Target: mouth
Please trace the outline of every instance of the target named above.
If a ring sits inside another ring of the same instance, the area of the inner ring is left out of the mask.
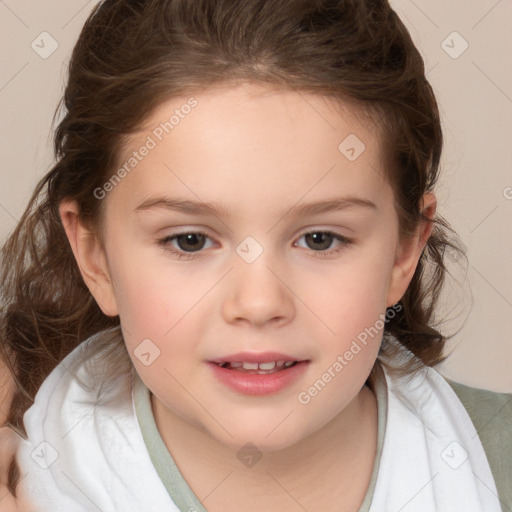
[[[248,356],[254,361],[246,361],[247,355],[241,360],[232,360],[227,359],[208,362],[218,382],[238,393],[250,396],[261,396],[277,393],[292,385],[303,376],[309,366],[310,360],[304,360],[289,358],[270,360],[259,357],[260,361],[255,360],[257,356],[253,354]]]
[[[211,362],[222,368],[242,373],[253,374],[270,374],[285,371],[303,361],[289,360],[278,360],[276,361],[263,362],[257,363],[258,362],[237,361]]]

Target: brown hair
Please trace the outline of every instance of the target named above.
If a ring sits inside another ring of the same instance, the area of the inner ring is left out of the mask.
[[[64,116],[54,133],[55,165],[37,185],[24,215],[3,248],[1,275],[3,302],[0,320],[2,356],[14,374],[18,389],[9,414],[10,424],[23,432],[22,416],[44,379],[63,357],[89,336],[106,330],[102,349],[113,357],[128,361],[119,327],[119,318],[105,317],[83,282],[60,219],[58,206],[65,197],[78,202],[81,220],[101,235],[102,204],[92,192],[103,185],[116,167],[126,137],[135,131],[163,100],[200,91],[217,84],[249,82],[264,83],[279,88],[309,92],[358,105],[372,115],[386,144],[388,176],[394,191],[402,236],[409,234],[423,218],[419,206],[423,193],[432,190],[437,180],[442,146],[442,135],[436,99],[425,76],[424,63],[406,28],[386,0],[105,0],[95,7],[82,31],[71,58],[68,81],[63,100]],[[446,338],[432,325],[434,309],[446,272],[443,260],[445,250],[459,251],[455,235],[444,219],[436,215],[431,236],[422,255],[409,288],[385,326],[385,334],[396,338],[419,358],[400,371],[412,373],[423,364],[432,366],[441,361]],[[381,353],[392,351],[384,336]],[[130,365],[119,365],[120,371],[129,371]]]

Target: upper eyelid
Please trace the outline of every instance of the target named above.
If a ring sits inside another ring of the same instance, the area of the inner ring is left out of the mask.
[[[176,237],[181,235],[192,234],[202,234],[208,237],[208,238],[215,239],[215,236],[208,234],[207,229],[195,228],[191,228],[189,229],[184,229],[183,231],[171,232],[171,233],[162,235],[162,238],[171,238]],[[305,228],[298,233],[295,238],[301,237],[307,234],[314,233],[329,233],[345,238],[350,238],[342,233],[337,232],[335,228],[316,228]],[[354,230],[348,228],[344,228],[351,231]]]

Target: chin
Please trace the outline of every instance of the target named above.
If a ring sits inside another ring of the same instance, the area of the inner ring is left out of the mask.
[[[225,433],[220,437],[214,436],[219,442],[236,452],[245,451],[256,450],[260,452],[273,452],[283,450],[289,448],[298,442],[303,438],[297,432],[291,433],[284,430],[277,432],[276,428],[278,424],[274,422],[272,425],[260,423],[259,427],[253,424],[251,428],[246,429],[228,430],[232,435],[232,437]]]

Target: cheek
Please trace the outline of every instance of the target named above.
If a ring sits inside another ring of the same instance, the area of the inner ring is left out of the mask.
[[[184,272],[178,269],[176,262],[169,262],[162,250],[150,248],[143,248],[129,251],[130,257],[125,257],[121,249],[115,251],[112,260],[112,277],[121,319],[126,327],[130,330],[138,331],[139,335],[161,337],[176,325],[199,301],[211,284],[200,278],[196,273]],[[123,248],[122,242],[118,247]]]
[[[171,271],[163,255],[156,258],[145,251],[135,252],[128,258],[124,258],[118,254],[114,264],[115,270],[113,275],[123,334],[127,349],[139,375],[150,388],[157,390],[164,388],[177,397],[182,391],[178,383],[184,381],[193,368],[197,340],[201,340],[201,331],[203,324],[198,316],[201,311],[201,298],[212,284],[200,280],[197,275],[191,276],[181,272]],[[144,354],[149,354],[144,361]]]
[[[325,330],[326,336],[330,332],[344,342],[355,337],[366,328],[373,326],[386,308],[387,291],[391,266],[386,257],[376,257],[377,251],[368,250],[366,254],[360,251],[349,256],[340,264],[319,279],[318,276],[308,277],[303,295],[308,298],[304,301],[318,318],[317,326]]]
[[[173,391],[176,396],[181,392],[178,383],[190,378],[191,372],[196,371],[198,343],[204,336],[204,331],[207,327],[205,320],[205,308],[214,307],[206,295],[217,279],[215,275],[204,275],[203,273],[178,271],[175,263],[169,263],[164,254],[142,250],[132,252],[130,258],[125,258],[118,252],[114,265],[115,269],[113,275],[123,334],[128,351],[139,374],[149,387],[154,386],[156,390],[161,386]],[[140,355],[149,352],[150,365],[146,366]]]
[[[390,270],[390,258],[384,254],[382,258],[377,256],[380,252],[370,251],[359,253],[344,266],[340,266],[336,272],[331,273],[323,290],[315,287],[311,298],[315,310],[329,328],[325,327],[323,336],[316,336],[317,343],[318,364],[313,376],[297,397],[298,404],[313,418],[317,418],[314,429],[326,420],[326,413],[332,417],[346,406],[351,399],[356,396],[365,382],[377,358],[385,323],[386,293]]]

